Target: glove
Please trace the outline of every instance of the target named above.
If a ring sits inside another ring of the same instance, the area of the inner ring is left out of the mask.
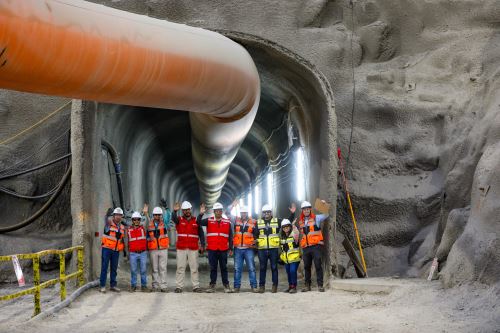
[[[284,244],[283,247],[283,251],[286,252],[289,250],[289,245],[288,244]]]
[[[278,260],[278,264],[280,265],[284,265],[285,263],[281,258]]]

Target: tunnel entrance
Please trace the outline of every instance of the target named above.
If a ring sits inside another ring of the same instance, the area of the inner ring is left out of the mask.
[[[333,203],[331,212],[335,212],[336,190],[336,122],[332,90],[327,81],[319,71],[306,60],[273,42],[249,35],[226,31],[218,31],[247,48],[256,65],[261,79],[261,95],[260,104],[254,123],[231,164],[219,201],[226,205],[238,198],[247,206],[250,202],[253,218],[259,217],[262,204],[268,203],[272,205],[275,216],[287,217],[290,203],[305,200],[313,201],[318,196]],[[192,135],[188,112],[104,104],[87,105],[88,109],[95,108],[95,140],[104,139],[114,145],[120,155],[122,165],[125,208],[129,210],[140,210],[145,202],[153,206],[159,204],[161,198],[165,198],[170,208],[177,201],[190,200],[195,207],[203,200],[200,196],[195,172],[193,166]],[[93,226],[91,232],[101,230],[104,216],[109,207],[116,206],[118,196],[110,159],[104,150],[99,150],[95,155],[93,174],[95,181],[92,196],[97,204],[91,208],[100,224]],[[97,238],[93,240],[94,274],[98,271],[99,242]],[[330,257],[330,246],[326,243],[325,260]],[[327,226],[325,233],[327,241],[332,231]]]

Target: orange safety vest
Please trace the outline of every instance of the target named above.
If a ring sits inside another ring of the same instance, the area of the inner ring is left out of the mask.
[[[169,245],[169,239],[167,231],[167,228],[162,220],[158,223],[158,227],[154,227],[156,226],[153,220],[148,223],[148,239],[147,244],[148,250],[159,250],[168,249]]]
[[[101,244],[103,248],[107,248],[116,251],[122,251],[124,248],[124,242],[123,240],[125,232],[125,227],[120,223],[118,226],[114,221],[110,221],[109,231],[104,233],[101,240]]]
[[[324,245],[322,231],[316,224],[315,217],[312,213],[307,220],[307,222],[303,221],[305,217],[301,216],[299,224],[301,235],[300,245],[303,249],[309,246],[320,245]]]
[[[238,217],[235,224],[235,230],[233,239],[233,243],[234,247],[239,248],[249,248],[254,247],[254,236],[252,231],[255,226],[255,221],[251,219],[248,220],[245,228],[242,220]]]
[[[214,216],[208,219],[207,228],[207,250],[216,250],[225,251],[229,249],[229,235],[231,227],[231,224],[229,220],[223,218],[219,221],[216,220]]]

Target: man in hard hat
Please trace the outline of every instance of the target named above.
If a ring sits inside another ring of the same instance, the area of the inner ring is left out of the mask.
[[[141,281],[141,291],[148,292],[147,283],[147,248],[146,231],[142,224],[142,215],[138,212],[133,212],[131,217],[132,225],[127,228],[127,238],[131,275],[131,280],[130,291],[134,293],[137,289],[137,271],[139,265]]]
[[[217,266],[219,266],[224,287],[224,290],[227,294],[233,292],[229,283],[227,265],[228,253],[232,256],[233,238],[231,224],[230,220],[222,217],[223,211],[223,205],[219,203],[214,203],[213,208],[214,216],[206,219],[202,219],[203,214],[205,213],[206,209],[204,203],[200,207],[200,213],[198,217],[198,224],[207,227],[207,247],[210,270],[210,282],[209,287],[205,292],[214,293],[215,289],[217,277]]]
[[[176,286],[175,292],[180,294],[183,290],[186,265],[188,264],[190,269],[193,288],[193,292],[202,292],[199,281],[198,266],[198,254],[200,249],[202,254],[203,253],[205,246],[204,232],[201,224],[198,224],[197,219],[191,214],[192,206],[190,202],[184,201],[181,205],[176,202],[173,208],[172,220],[175,224],[177,232],[177,243],[176,241],[177,257]],[[182,211],[182,216],[178,217],[177,214],[179,207]]]
[[[259,292],[264,294],[266,281],[267,261],[269,260],[271,264],[272,278],[273,285],[272,290],[273,294],[277,292],[278,280],[278,264],[280,241],[279,235],[282,219],[273,217],[271,205],[265,204],[262,208],[262,215],[257,223],[257,227],[254,232],[257,243],[258,254],[260,267],[259,286]],[[289,208],[291,214],[288,220],[293,220],[295,215],[296,207],[293,202]]]
[[[305,287],[300,291],[304,292],[311,291],[311,271],[313,260],[315,266],[317,278],[318,290],[324,293],[323,280],[322,253],[322,248],[324,244],[322,232],[321,223],[329,216],[325,214],[315,215],[312,211],[312,204],[306,200],[301,203],[301,209],[302,211],[299,220],[296,222],[300,232],[300,244],[303,254],[305,277]]]
[[[234,280],[234,292],[238,293],[240,291],[243,266],[245,260],[248,270],[250,284],[252,292],[258,292],[254,259],[254,252],[255,244],[254,229],[256,229],[256,222],[252,219],[246,206],[242,205],[240,208],[240,217],[236,217],[232,220],[234,232],[233,242],[234,250],[234,263],[235,267]],[[230,211],[233,205],[230,205],[228,210]]]
[[[112,219],[106,221],[104,228],[104,232],[101,240],[102,250],[101,272],[100,277],[100,291],[104,293],[106,292],[106,283],[108,266],[110,266],[110,290],[116,292],[120,292],[120,289],[116,286],[117,284],[116,278],[119,258],[119,252],[124,250],[124,242],[125,228],[122,223],[123,211],[119,206],[113,210],[113,215]]]
[[[169,245],[168,228],[169,228],[168,223],[163,220],[163,210],[159,207],[155,207],[152,213],[153,217],[152,221],[149,217],[147,209],[147,205],[146,204],[144,213],[148,220],[147,235],[147,247],[150,254],[150,259],[152,267],[152,279],[153,277],[152,286],[154,291],[168,292],[167,283],[167,271],[168,249]]]

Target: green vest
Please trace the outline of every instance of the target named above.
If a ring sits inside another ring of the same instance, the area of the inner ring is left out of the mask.
[[[283,262],[287,264],[289,264],[295,262],[299,262],[301,259],[300,254],[300,250],[298,245],[295,245],[293,236],[290,235],[287,239],[280,239],[281,247],[282,253],[281,251],[280,257]],[[288,244],[288,250],[285,250],[285,244]]]
[[[278,232],[279,226],[277,218],[272,218],[269,225],[271,229],[271,233],[269,235],[265,235],[266,225],[263,219],[259,219],[257,225],[259,232],[259,237],[257,240],[257,246],[259,250],[262,249],[279,248],[280,244],[280,241]]]

